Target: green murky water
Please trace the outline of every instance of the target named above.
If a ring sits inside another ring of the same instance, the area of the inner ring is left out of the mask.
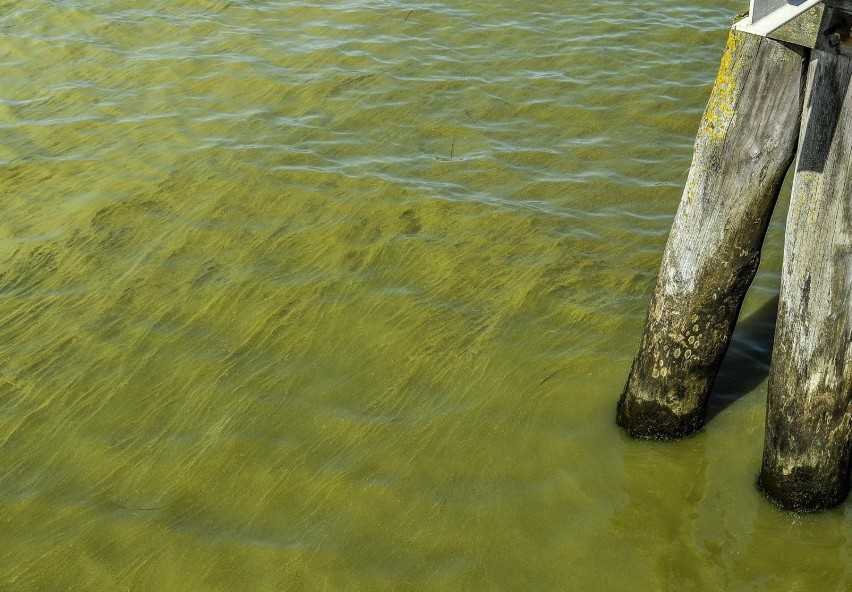
[[[128,0],[0,1],[0,543],[0,590],[602,590],[844,590],[852,586],[852,522],[845,509],[799,518],[771,507],[754,489],[763,436],[763,402],[780,262],[783,210],[772,224],[763,264],[718,384],[712,419],[704,433],[676,444],[629,442],[613,424],[614,405],[629,368],[662,249],[690,160],[692,142],[732,17],[744,6],[738,1],[469,2]]]

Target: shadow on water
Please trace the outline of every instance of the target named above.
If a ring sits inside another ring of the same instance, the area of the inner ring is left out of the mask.
[[[778,307],[777,295],[748,317],[739,321],[713,387],[708,403],[707,419],[710,420],[739,399],[753,390],[768,376],[770,365]]]

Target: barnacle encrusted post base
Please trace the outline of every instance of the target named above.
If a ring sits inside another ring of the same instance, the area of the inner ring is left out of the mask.
[[[806,50],[732,29],[709,101],[698,130],[693,161],[665,251],[646,319],[640,346],[618,406],[617,423],[633,437],[667,439],[690,435],[703,425],[708,396],[730,340],[743,299],[758,267],[763,239],[785,175],[795,155],[804,91]]]
[[[787,222],[779,308],[769,381],[765,442],[759,485],[768,497],[785,508],[797,511],[814,511],[834,506],[846,499],[849,489],[852,436],[852,198],[852,172],[849,165],[852,146],[852,59],[840,54],[814,50],[809,68],[806,99],[790,209]]]

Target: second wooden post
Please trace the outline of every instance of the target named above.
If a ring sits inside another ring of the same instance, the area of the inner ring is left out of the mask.
[[[808,93],[787,228],[779,309],[769,382],[765,447],[759,482],[766,495],[787,509],[813,511],[837,505],[844,500],[849,490],[852,437],[852,172],[849,158],[852,153],[852,58],[815,50],[808,74]]]

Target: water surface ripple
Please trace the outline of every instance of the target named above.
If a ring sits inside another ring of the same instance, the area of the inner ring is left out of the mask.
[[[614,404],[634,353],[652,283],[689,163],[692,142],[730,23],[742,3],[725,1],[471,2],[177,0],[163,4],[132,0],[11,0],[0,4],[0,168],[0,515],[0,588],[12,590],[845,590],[852,582],[847,511],[794,519],[766,503],[753,486],[761,449],[766,368],[778,281],[783,211],[774,219],[762,267],[717,391],[713,422],[696,438],[663,445],[627,441],[613,425]]]

